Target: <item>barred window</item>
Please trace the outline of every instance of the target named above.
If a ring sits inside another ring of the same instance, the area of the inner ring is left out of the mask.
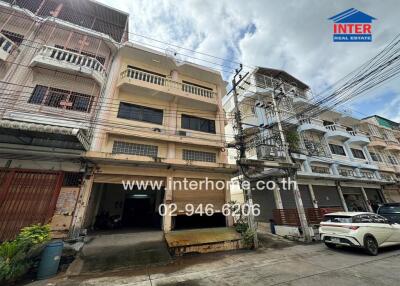
[[[346,156],[346,154],[344,148],[342,146],[333,144],[329,144],[331,152],[334,154],[339,155]]]
[[[216,153],[199,151],[183,149],[183,159],[186,160],[194,161],[211,162],[215,163],[216,161]]]
[[[351,148],[352,153],[355,158],[361,159],[365,159],[365,157],[363,151],[358,149]]]
[[[119,108],[117,117],[119,118],[142,121],[147,122],[158,124],[162,124],[163,122],[163,110],[132,104],[121,102]]]
[[[383,162],[383,160],[380,154],[379,153],[371,152],[370,153],[371,157],[373,161],[379,162]]]
[[[65,108],[69,110],[84,112],[90,112],[92,101],[92,96],[76,92],[55,88],[40,85],[36,85],[28,101],[28,103],[41,105],[45,105],[50,107],[59,108]]]
[[[158,146],[152,145],[141,144],[131,143],[119,141],[114,141],[112,153],[115,154],[125,154],[136,155],[153,157],[157,157],[158,153]]]
[[[181,124],[182,128],[187,129],[204,132],[211,133],[216,133],[215,126],[215,122],[216,121],[203,118],[196,117],[183,114],[182,113]]]

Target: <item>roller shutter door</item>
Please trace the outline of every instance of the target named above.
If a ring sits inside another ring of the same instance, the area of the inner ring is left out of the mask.
[[[20,230],[23,227],[38,223],[45,224],[49,222],[54,213],[57,201],[63,181],[63,172],[20,170],[14,169],[0,170],[0,241],[13,239]]]
[[[336,187],[334,186],[327,186],[313,185],[313,189],[315,197],[317,201],[318,205],[319,208],[328,207],[342,207],[342,203],[338,192]]]
[[[204,181],[204,179],[194,179],[187,178],[188,183],[186,189],[183,183],[183,178],[174,178],[173,193],[172,202],[177,205],[178,214],[184,214],[186,204],[192,204],[196,208],[199,204],[203,204],[203,209],[208,204],[212,204],[214,211],[221,211],[222,205],[226,202],[225,197],[226,191],[225,189],[219,190],[215,187],[215,182],[218,180],[214,180],[214,189],[210,183],[206,188],[205,183],[201,184],[200,181]],[[190,188],[190,181],[196,181],[198,187],[195,189]],[[177,183],[178,181],[182,182],[181,184]]]
[[[256,190],[252,191],[253,201],[253,202],[260,205],[260,215],[256,217],[255,216],[256,221],[262,222],[266,222],[268,223],[272,218],[273,220],[273,211],[276,207],[275,202],[273,191],[267,190]]]
[[[281,189],[280,191],[283,207],[285,209],[295,209],[297,208],[296,203],[294,197],[293,190],[287,190]],[[304,208],[311,208],[313,207],[312,200],[310,194],[309,189],[307,185],[299,185],[299,189],[301,196]]]

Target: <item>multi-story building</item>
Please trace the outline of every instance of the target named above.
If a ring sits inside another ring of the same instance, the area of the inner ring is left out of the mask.
[[[362,119],[361,126],[365,132],[368,132],[370,137],[371,142],[368,146],[369,152],[374,163],[379,167],[379,171],[382,179],[391,183],[384,187],[384,194],[388,201],[393,202],[400,202],[400,145],[399,141],[400,135],[400,131],[399,124],[392,121],[376,115]]]
[[[222,205],[230,199],[229,188],[219,189],[215,186],[200,186],[194,189],[185,187],[175,182],[208,180],[228,182],[235,168],[227,164],[227,156],[225,150],[225,116],[221,101],[226,85],[219,72],[192,63],[177,61],[172,57],[164,53],[126,42],[119,50],[114,60],[107,92],[108,96],[101,109],[91,151],[86,153],[87,158],[96,165],[90,193],[81,215],[82,227],[89,229],[96,227],[97,218],[103,213],[122,217],[122,224],[127,227],[148,227],[162,229],[166,232],[179,229],[202,227],[226,226],[229,222],[221,212]],[[213,204],[213,215],[188,214],[187,206],[196,208],[200,205],[205,205]],[[147,188],[141,189],[137,187],[125,190],[121,182],[147,182]],[[161,205],[171,210],[165,216],[161,216],[159,211]]]
[[[93,138],[93,130],[100,104],[104,98],[104,93],[113,58],[120,44],[127,39],[128,14],[91,1],[44,0],[13,0],[0,2],[0,83],[1,87],[0,106],[0,240],[13,237],[21,227],[34,223],[46,223],[51,220],[53,229],[66,234],[73,220],[72,214],[77,200],[82,195],[81,191],[90,167],[84,159],[84,152],[89,149]]]
[[[255,203],[261,203],[261,214],[257,221],[267,223],[272,220],[279,224],[299,226],[300,222],[298,212],[304,212],[310,225],[319,222],[323,213],[329,210],[340,209],[352,211],[371,211],[380,203],[385,201],[381,188],[390,183],[391,179],[387,178],[374,159],[375,154],[371,153],[370,146],[374,139],[366,132],[362,121],[332,110],[315,113],[319,115],[308,117],[306,111],[313,104],[309,86],[283,71],[265,68],[257,68],[246,81],[243,91],[239,97],[239,104],[243,119],[248,146],[247,158],[280,163],[292,162],[297,169],[296,176],[301,199],[296,201],[294,193],[280,188],[270,191],[256,189],[252,191]],[[280,176],[287,176],[281,171],[283,167],[277,164],[276,168],[250,169],[255,180],[275,180]],[[224,108],[230,113],[233,109],[233,98],[226,98]],[[234,160],[235,152],[228,157]],[[280,132],[278,122],[281,122],[282,129]]]

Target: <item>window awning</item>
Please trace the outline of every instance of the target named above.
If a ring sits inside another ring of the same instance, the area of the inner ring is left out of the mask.
[[[29,145],[57,148],[80,150],[89,150],[90,144],[85,131],[79,128],[64,127],[53,125],[42,124],[8,120],[0,120],[0,143],[5,143]]]

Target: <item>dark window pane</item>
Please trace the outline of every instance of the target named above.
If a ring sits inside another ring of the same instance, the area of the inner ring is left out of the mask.
[[[352,153],[355,158],[361,159],[365,159],[364,152],[363,154],[362,150],[356,149],[351,148]]]
[[[329,144],[331,152],[334,154],[339,155],[346,156],[346,154],[343,147],[339,145],[331,144]]]
[[[48,87],[40,85],[36,85],[30,98],[28,102],[28,103],[37,104],[41,104],[44,98],[47,91]]]
[[[89,112],[90,110],[90,106],[91,96],[83,94],[77,93],[72,93],[72,94],[70,97],[69,101],[72,102],[72,106],[67,108],[68,109],[74,110],[77,111]]]
[[[163,120],[163,110],[157,109],[131,104],[121,102],[119,108],[118,114],[118,118],[122,118],[126,119],[135,120],[153,123],[158,124],[162,124]]]
[[[182,128],[187,129],[193,130],[210,133],[215,133],[215,122],[216,121],[207,119],[190,116],[186,115],[182,115],[181,124]]]

